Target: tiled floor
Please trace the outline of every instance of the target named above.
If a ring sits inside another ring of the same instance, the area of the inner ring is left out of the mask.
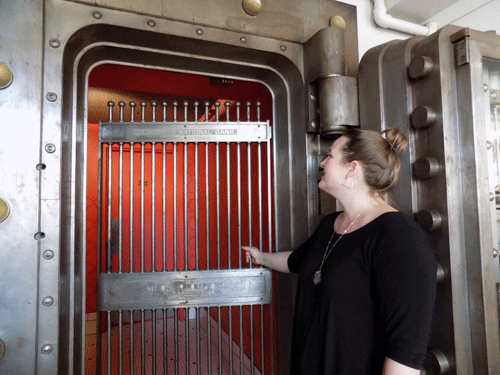
[[[156,319],[156,326],[155,348],[153,352],[153,333],[152,320],[146,320],[144,326],[144,358],[141,357],[141,322],[135,322],[133,331],[134,375],[165,375],[165,369],[167,374],[183,375],[188,374],[197,375],[220,374],[224,375],[229,374],[230,363],[229,356],[230,347],[228,334],[222,329],[220,337],[221,347],[219,351],[218,323],[210,316],[210,359],[208,355],[208,315],[206,309],[200,309],[199,340],[199,345],[197,345],[195,319],[189,319],[189,355],[186,359],[185,320],[178,319],[177,336],[177,349],[174,343],[174,318],[170,317],[166,319],[167,344],[166,363],[164,363],[164,318]],[[111,331],[111,367],[110,374],[131,374],[130,347],[130,326],[128,322],[123,324],[123,346],[122,373],[119,369],[119,326],[114,326]],[[86,375],[96,374],[97,322],[97,314],[87,314],[86,329]],[[251,372],[250,359],[243,354],[243,371],[241,371],[240,350],[238,343],[232,342],[232,366],[234,375],[260,375],[260,371],[255,367]],[[105,331],[102,335],[102,363],[103,370],[99,374],[107,374],[107,334]],[[185,370],[187,361],[189,365],[189,372]],[[174,355],[176,348],[178,355]],[[154,366],[157,371],[152,371]]]

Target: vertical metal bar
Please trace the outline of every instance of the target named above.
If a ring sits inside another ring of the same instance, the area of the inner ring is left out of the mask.
[[[133,375],[134,373],[134,365],[135,367],[134,360],[134,315],[133,310],[129,310],[130,316],[130,324],[129,329],[130,343],[129,341],[130,347],[130,374]]]
[[[215,120],[217,122],[219,122],[220,108],[220,103],[219,101],[215,101],[214,106],[215,104],[215,117],[216,115]]]
[[[177,111],[178,103],[177,101],[173,101],[173,122],[177,122]]]
[[[121,101],[118,103],[120,108],[119,109],[119,122],[123,122],[124,120],[124,112],[125,102]]]
[[[209,144],[208,141],[205,145],[205,215],[206,237],[206,270],[210,269],[210,237],[209,214],[210,209],[209,204]],[[211,375],[212,374],[211,363],[211,323],[210,306],[207,309],[207,364],[208,374]]]
[[[108,101],[108,122],[113,122],[113,112],[114,102],[112,101]]]
[[[130,189],[130,193],[129,202],[130,200],[129,209],[129,273],[133,273],[133,234],[134,230],[133,221],[133,212],[134,212],[133,208],[134,186],[134,182],[133,178],[134,172],[134,142],[130,142],[130,181],[129,185]]]
[[[119,360],[118,358],[119,364],[119,375],[123,375],[123,312],[121,309],[119,312],[118,310],[119,324]]]
[[[217,268],[219,271],[221,266],[220,247],[220,163],[219,156],[220,158],[219,141],[216,144],[216,226],[217,234],[216,232],[217,240]]]
[[[272,217],[272,183],[273,181],[271,173],[271,165],[272,161],[271,148],[271,142],[268,138],[267,143],[267,176],[268,210],[268,232],[269,252],[273,252],[273,244]],[[271,302],[269,310],[269,318],[270,322],[269,326],[270,334],[269,333],[270,338],[271,356],[270,354],[271,364],[271,374],[274,374],[274,313],[273,315],[274,307],[274,295],[271,299]]]
[[[168,103],[166,102],[162,102],[162,121],[165,122],[166,122],[166,116]]]
[[[140,237],[141,245],[140,243],[141,258],[140,263],[141,261],[141,267],[140,272],[144,272],[145,268],[144,267],[144,247],[145,249],[144,242],[145,238],[144,233],[144,229],[145,211],[144,206],[145,184],[145,142],[141,142],[141,174],[140,189],[141,187],[140,196],[140,215],[141,213],[140,222]]]
[[[198,122],[198,117],[199,103],[200,102],[196,101],[194,103],[194,122]]]
[[[184,122],[187,122],[188,120],[188,105],[189,105],[188,101],[185,101],[183,102],[184,106]]]
[[[111,311],[107,311],[107,375],[111,375]]]
[[[140,104],[141,106],[141,122],[145,122],[145,110],[146,104],[143,100]]]
[[[200,337],[200,307],[197,307],[196,310],[196,355],[197,371],[196,375],[201,374],[201,352],[200,348],[201,344]]]
[[[246,116],[247,118],[246,117],[247,122],[250,122],[251,121],[250,116],[251,118],[251,102],[249,101],[246,102],[246,107],[247,111],[246,112]]]
[[[177,203],[177,144],[175,141],[173,144],[173,264],[173,270],[176,271],[178,270],[177,263],[177,208],[178,210]]]
[[[235,104],[236,108],[236,121],[239,122],[240,122],[240,108],[241,104],[240,102],[236,102]]]
[[[228,252],[228,269],[232,269],[232,262],[231,239],[231,195],[230,188],[231,184],[230,165],[230,144],[228,141],[226,144],[226,178],[227,200],[227,238],[228,246],[227,244]],[[229,308],[228,316],[229,324],[229,374],[232,375],[233,373],[233,341],[232,318],[232,309],[230,305]],[[229,121],[229,102],[226,102],[226,120]]]
[[[263,215],[262,198],[263,194],[262,183],[262,142],[257,143],[258,151],[258,187],[259,217],[259,249],[263,250],[263,236],[262,232],[263,228]],[[262,305],[260,305],[260,329],[261,353],[263,356],[264,350],[264,329],[263,320],[264,318]],[[257,113],[258,119],[260,116],[260,102],[257,102]],[[264,371],[264,363],[262,360],[262,371]],[[252,360],[252,371],[254,371],[254,366]]]
[[[184,220],[184,270],[189,270],[188,258],[189,254],[188,253],[188,202],[187,187],[188,171],[187,162],[188,146],[187,142],[184,142],[183,165],[183,186]]]
[[[174,307],[174,361],[175,375],[179,375],[179,360],[178,335],[178,309]]]
[[[205,106],[205,120],[203,121],[208,122],[209,120],[209,105],[210,105],[209,101],[206,101],[204,102]]]
[[[238,226],[238,249],[241,249],[242,243],[242,231],[241,208],[241,148],[241,144],[239,141],[237,144],[237,204]],[[242,315],[243,311],[241,304],[239,307],[239,320],[240,354],[240,374],[243,374],[243,319]],[[242,256],[238,256],[238,266],[240,270],[242,267]],[[239,121],[239,102],[237,102],[237,121]]]
[[[186,371],[186,375],[190,375],[190,355],[189,334],[189,308],[185,308],[184,310],[185,328],[185,357]]]
[[[194,224],[195,230],[195,270],[199,270],[199,207],[198,209],[199,201],[198,197],[199,191],[198,192],[199,185],[198,187],[199,181],[199,165],[198,167],[199,159],[198,151],[199,145],[197,141],[194,144],[195,149],[195,153],[194,157],[195,161],[195,178],[194,176],[195,184],[194,194],[195,208],[195,226]]]
[[[167,309],[163,309],[163,363],[164,375],[167,375],[168,371],[168,342],[167,321]]]
[[[97,274],[101,273],[102,269],[102,213],[103,175],[104,166],[103,149],[104,145],[99,142],[98,153],[98,186],[97,205],[98,209],[97,222],[97,271],[96,269]],[[101,314],[98,310],[97,315],[97,320],[96,324],[98,328],[96,336],[97,336],[96,353],[97,358],[96,363],[96,374],[101,375],[102,365],[102,343]]]
[[[222,359],[222,336],[221,307],[217,305],[218,317],[218,360],[219,374],[221,375],[223,374]]]
[[[135,111],[136,103],[133,101],[132,100],[129,104],[131,110],[130,111],[130,122],[134,122],[135,121],[134,116],[135,118]]]
[[[231,102],[227,101],[223,104],[225,105],[226,118],[226,122],[229,122],[230,120],[230,113],[229,109],[230,107],[230,103]]]
[[[250,348],[251,356],[250,361],[251,371],[251,375],[254,375],[254,368],[255,370],[254,361],[254,318],[253,305],[250,305],[250,344],[251,350]]]
[[[152,111],[152,120],[150,121],[155,122],[156,122],[156,110],[157,102],[155,101],[151,101]]]
[[[166,270],[166,142],[163,142],[162,145],[162,271],[165,272]]]
[[[111,238],[112,234],[111,233],[111,216],[112,194],[112,143],[108,143],[108,168],[107,175],[108,189],[107,194],[108,192],[107,211],[107,229],[106,252],[106,267],[107,273],[110,273],[112,269]]]
[[[145,374],[145,310],[141,308],[141,374]]]
[[[156,309],[153,309],[152,312],[152,375],[156,375],[156,323],[157,319],[156,316]]]
[[[248,203],[248,221],[249,225],[248,229],[249,241],[249,246],[252,246],[252,201],[251,196],[252,198],[251,183],[251,165],[252,167],[251,158],[251,144],[249,141],[247,144],[247,155],[248,169],[247,173],[248,173],[247,177]],[[250,268],[254,267],[253,266],[251,258],[249,264]]]
[[[119,214],[119,224],[118,222],[119,228],[119,249],[118,272],[122,274],[122,268],[123,246],[122,230],[123,212],[123,154],[123,142],[120,142],[119,147],[119,171],[118,175],[119,181],[119,202],[118,206]]]
[[[156,272],[155,265],[156,261],[155,242],[155,185],[156,179],[155,181],[156,169],[156,142],[152,142],[151,149],[151,259],[152,257],[151,264],[151,272]]]

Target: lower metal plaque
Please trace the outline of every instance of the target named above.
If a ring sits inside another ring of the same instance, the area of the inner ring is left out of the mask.
[[[99,311],[172,308],[210,306],[222,306],[256,304],[265,304],[271,302],[271,270],[264,268],[255,268],[251,269],[221,270],[186,271],[143,273],[103,273],[99,275]]]

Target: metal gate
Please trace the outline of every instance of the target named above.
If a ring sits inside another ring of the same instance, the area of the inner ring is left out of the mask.
[[[230,102],[174,103],[140,102],[140,117],[136,120],[136,103],[118,102],[118,121],[113,120],[114,102],[109,102],[109,120],[99,123],[98,262],[98,331],[96,343],[97,361],[96,374],[273,374],[275,353],[272,275],[268,269],[245,264],[241,255],[241,246],[247,244],[260,247],[264,251],[274,251],[271,128],[269,122],[260,120],[260,104]],[[245,120],[241,119],[240,112],[246,113]]]

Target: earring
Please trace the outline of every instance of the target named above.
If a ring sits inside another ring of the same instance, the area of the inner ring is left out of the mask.
[[[345,178],[340,181],[340,185],[345,187],[349,189],[352,189],[353,185],[353,180],[347,180],[349,179],[347,179]],[[350,185],[349,182],[349,181],[350,181]]]

